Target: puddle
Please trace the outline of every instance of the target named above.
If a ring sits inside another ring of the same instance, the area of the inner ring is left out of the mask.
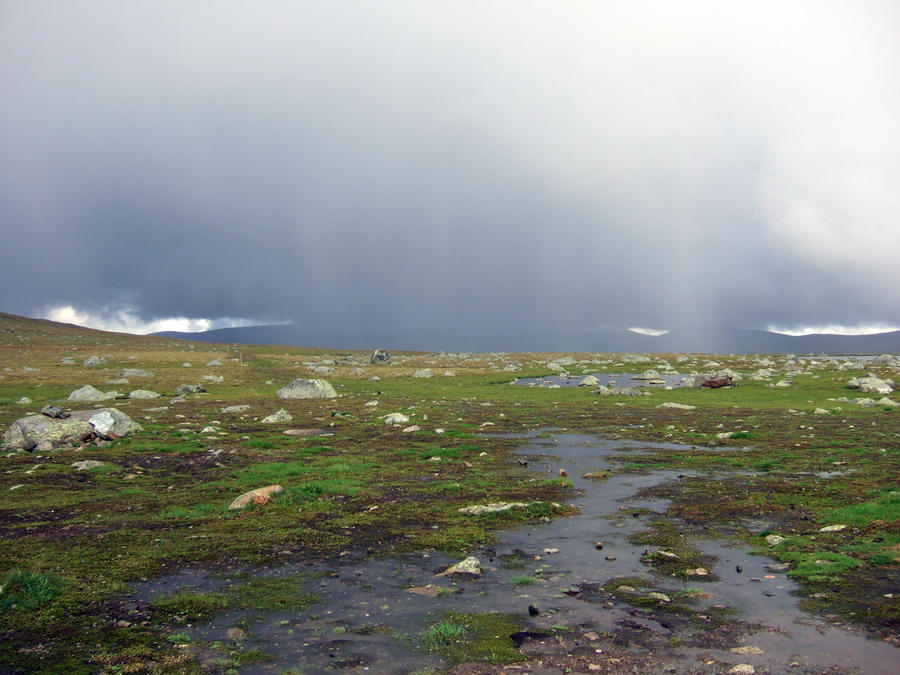
[[[599,481],[582,476],[612,467],[622,456],[649,448],[688,452],[716,452],[720,449],[609,440],[587,435],[561,434],[552,437],[524,439],[519,453],[538,476],[554,475],[563,467],[580,493],[571,503],[581,510],[574,516],[503,531],[494,547],[471,551],[480,561],[485,574],[479,579],[453,581],[435,574],[457,560],[430,551],[402,558],[346,560],[331,565],[296,565],[252,571],[256,576],[283,577],[306,574],[306,591],[317,594],[322,600],[305,610],[292,612],[230,611],[209,623],[174,626],[172,632],[185,633],[197,644],[236,645],[234,628],[241,627],[241,648],[262,650],[275,660],[239,666],[240,673],[280,673],[286,670],[403,673],[448,666],[439,655],[415,649],[414,642],[424,627],[439,621],[443,612],[504,612],[523,617],[525,630],[550,632],[559,625],[615,634],[615,643],[677,667],[677,672],[713,659],[719,663],[749,663],[768,672],[895,672],[898,649],[831,626],[799,610],[795,584],[783,573],[773,573],[764,566],[776,562],[715,541],[692,542],[717,560],[709,569],[715,580],[692,583],[654,575],[641,560],[645,547],[628,543],[628,535],[647,528],[641,520],[646,512],[665,512],[667,500],[638,499],[641,489],[681,479],[675,471],[614,475]],[[698,589],[710,595],[692,606],[698,614],[722,605],[733,610],[734,630],[720,628],[715,640],[680,617],[637,609],[603,589],[615,577],[638,577],[675,599],[686,589]],[[228,592],[246,582],[246,570],[210,573],[191,570],[136,586],[134,607],[178,589]],[[447,595],[428,597],[409,593],[406,589],[430,584],[445,586]],[[762,655],[735,655],[728,649],[748,645],[760,648]],[[223,651],[199,651],[207,664],[223,658]],[[685,643],[673,643],[684,635],[693,636]]]
[[[688,374],[680,373],[659,373],[659,378],[645,379],[642,373],[620,373],[616,374],[604,373],[589,373],[595,376],[601,386],[625,388],[644,387],[654,389],[677,388],[693,385],[694,378]],[[567,387],[577,387],[587,373],[579,375],[565,374],[550,375],[539,378],[528,378],[516,379],[514,384],[521,386],[532,386],[548,388]]]

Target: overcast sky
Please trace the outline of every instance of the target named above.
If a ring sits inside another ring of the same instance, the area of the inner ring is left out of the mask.
[[[0,214],[4,255],[0,273],[0,311],[34,315],[128,322],[135,331],[150,321],[184,317],[197,329],[229,320],[302,322],[349,332],[362,325],[400,330],[526,331],[537,322],[557,322],[578,331],[607,326],[681,330],[716,324],[741,327],[900,326],[900,4],[896,0],[547,2],[242,2],[3,1],[0,5]]]

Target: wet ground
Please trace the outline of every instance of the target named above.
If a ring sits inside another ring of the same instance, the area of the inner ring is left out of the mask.
[[[628,388],[645,387],[650,389],[671,388],[676,388],[693,385],[694,378],[687,374],[662,372],[658,374],[658,378],[646,378],[642,373],[590,373],[598,379],[598,385],[610,387]],[[577,387],[588,374],[575,375],[564,373],[549,375],[538,378],[524,378],[515,380],[515,384],[521,386],[534,386],[548,388]]]
[[[189,635],[200,659],[215,668],[228,644],[263,651],[274,660],[240,666],[240,673],[280,673],[293,667],[312,672],[408,673],[452,666],[438,653],[421,648],[423,628],[439,621],[448,612],[501,612],[522,618],[518,636],[496,636],[502,641],[514,641],[526,659],[509,672],[702,672],[727,672],[736,664],[751,664],[757,673],[894,673],[900,654],[897,648],[824,623],[798,609],[795,584],[771,560],[722,541],[692,541],[703,553],[706,573],[687,580],[652,573],[647,563],[655,548],[631,543],[628,537],[647,528],[646,521],[665,511],[667,501],[639,498],[641,489],[691,478],[673,471],[604,474],[625,457],[649,448],[680,452],[689,447],[606,440],[594,436],[561,434],[525,440],[519,456],[538,477],[554,476],[563,468],[581,493],[572,503],[581,511],[576,515],[501,532],[496,546],[471,552],[482,564],[481,578],[435,576],[457,559],[429,551],[398,559],[352,553],[330,565],[297,565],[259,570],[189,571],[138,586],[132,603],[136,608],[176,590],[227,591],[247,583],[247,576],[282,578],[301,576],[306,589],[322,600],[300,612],[229,611],[208,623],[173,625],[173,632]],[[444,588],[436,598],[408,591],[430,584]],[[733,448],[692,448],[691,453],[737,451]],[[499,672],[499,667],[475,667],[457,672]]]

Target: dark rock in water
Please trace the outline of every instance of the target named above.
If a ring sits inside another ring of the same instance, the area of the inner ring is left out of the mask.
[[[58,406],[48,405],[41,408],[41,414],[51,418],[64,419],[70,417],[70,413],[66,411],[62,408]]]
[[[385,350],[379,348],[374,351],[370,359],[370,364],[382,364],[391,362],[391,358],[389,353]]]
[[[529,605],[528,607],[528,611],[530,616],[538,616],[539,614],[539,610],[533,605]]]

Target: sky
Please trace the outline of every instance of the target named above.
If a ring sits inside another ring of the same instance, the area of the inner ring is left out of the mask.
[[[4,256],[0,272],[0,311],[131,331],[292,322],[344,334],[364,328],[403,334],[521,335],[540,323],[566,334],[615,328],[687,334],[726,327],[848,331],[888,330],[900,327],[900,8],[896,0],[544,2],[518,0],[439,3],[403,2],[57,1],[7,0],[0,5],[0,216]]]

